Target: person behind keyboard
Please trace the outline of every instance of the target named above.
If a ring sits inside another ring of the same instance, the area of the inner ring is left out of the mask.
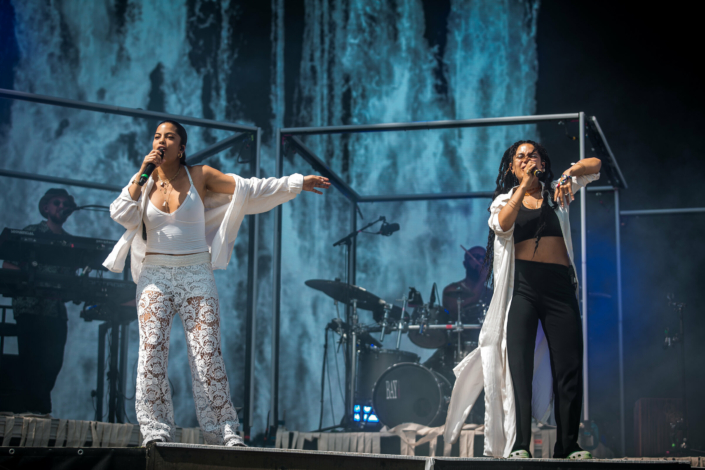
[[[11,411],[49,414],[52,410],[51,393],[63,364],[64,351],[67,338],[67,310],[64,303],[61,299],[26,297],[17,297],[12,300],[13,313],[17,326],[19,362],[23,374],[21,380],[23,391],[22,401],[24,406],[22,410],[16,409]],[[69,235],[62,227],[75,208],[74,198],[64,189],[53,188],[48,190],[40,200],[38,206],[40,213],[45,220],[28,226],[22,230],[50,236],[65,237]],[[36,272],[66,275],[75,275],[74,269],[70,268],[38,264]],[[29,270],[27,263],[16,263],[4,261],[2,267],[6,269]]]

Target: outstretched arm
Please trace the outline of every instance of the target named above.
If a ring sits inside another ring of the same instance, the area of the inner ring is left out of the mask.
[[[216,193],[233,194],[236,187],[236,181],[231,177],[211,167],[203,165],[202,169],[205,183],[205,189]],[[315,175],[309,175],[304,177],[302,189],[305,191],[313,192],[317,194],[323,194],[317,188],[326,189],[330,187],[329,179],[324,177]]]
[[[601,166],[601,160],[597,158],[586,158],[576,163],[564,172],[563,175],[569,177],[565,179],[561,178],[558,185],[556,186],[554,194],[554,201],[559,202],[562,206],[567,203],[568,204],[574,200],[574,193],[572,185],[572,177],[587,175],[591,175],[599,173]]]
[[[315,189],[316,188],[326,189],[330,187],[331,183],[330,183],[328,178],[320,176],[314,175],[309,175],[304,177],[304,180],[302,189],[305,191],[313,192],[317,194],[321,194],[323,193]]]

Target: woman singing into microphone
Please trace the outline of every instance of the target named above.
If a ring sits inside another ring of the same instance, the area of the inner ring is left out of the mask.
[[[153,150],[146,156],[139,172],[111,205],[111,217],[127,229],[104,264],[112,272],[122,272],[127,254],[131,250],[131,267],[133,279],[137,284],[137,302],[140,339],[136,392],[136,412],[144,445],[151,441],[173,441],[175,428],[167,368],[170,329],[174,315],[179,313],[185,330],[198,421],[207,444],[232,446],[245,444],[237,433],[239,421],[230,398],[230,390],[221,351],[219,301],[213,274],[213,269],[225,269],[230,259],[238,230],[245,215],[264,212],[292,199],[302,190],[322,194],[316,188],[329,188],[328,178],[296,174],[278,179],[245,179],[233,174],[224,174],[208,165],[187,167],[185,153],[188,133],[175,120],[160,123],[153,138]],[[157,167],[143,187],[137,183],[149,163]]]
[[[488,280],[493,277],[494,293],[479,338],[479,347],[465,358],[454,370],[457,378],[449,408],[445,431],[446,442],[455,442],[468,414],[484,386],[485,392],[485,455],[499,457],[530,458],[531,415],[540,421],[557,423],[557,439],[554,450],[554,458],[591,459],[590,452],[582,451],[577,443],[583,394],[582,370],[583,346],[581,321],[577,295],[578,288],[574,267],[568,207],[578,189],[599,178],[600,160],[595,158],[584,159],[567,169],[558,180],[552,183],[553,193],[540,181],[535,172],[542,172],[541,180],[552,181],[551,162],[545,149],[536,142],[525,140],[514,143],[505,153],[501,162],[494,199],[490,206],[489,233],[485,263],[489,264]]]

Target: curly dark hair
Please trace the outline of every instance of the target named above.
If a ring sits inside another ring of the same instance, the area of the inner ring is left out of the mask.
[[[494,194],[493,201],[500,195],[507,193],[518,184],[518,180],[511,170],[511,163],[519,147],[524,144],[531,144],[539,154],[544,164],[544,174],[541,179],[545,182],[550,182],[553,178],[553,174],[551,168],[551,163],[547,150],[540,144],[531,140],[520,140],[511,145],[504,153],[501,161]],[[542,233],[545,228],[547,214],[550,209],[547,202],[551,200],[550,193],[550,185],[545,183],[542,193],[542,198],[541,213],[539,217],[539,224],[535,235],[536,239],[536,244],[535,251],[537,250]],[[495,232],[489,228],[488,242],[484,262],[484,266],[488,266],[487,284],[492,288],[494,283],[493,274],[494,248]],[[557,208],[557,203],[552,201],[553,208]],[[490,211],[491,204],[488,210]]]

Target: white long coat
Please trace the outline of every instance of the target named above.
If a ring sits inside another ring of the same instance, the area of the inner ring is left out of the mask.
[[[204,199],[206,234],[206,242],[210,249],[213,270],[227,268],[238,232],[245,215],[262,213],[294,198],[301,192],[303,184],[303,175],[295,174],[287,177],[262,179],[254,178],[246,179],[234,174],[227,174],[235,180],[236,186],[233,195],[207,192]],[[143,215],[149,200],[145,195],[149,195],[155,181],[150,177],[137,201],[133,200],[128,191],[129,185],[125,187],[110,207],[111,218],[127,229],[103,264],[111,272],[123,272],[128,251],[131,247],[131,270],[134,283],[138,283],[145,255],[146,243],[142,238]]]
[[[494,293],[481,330],[477,348],[464,358],[454,369],[456,380],[449,406],[444,434],[444,442],[456,442],[461,429],[474,404],[484,387],[485,393],[485,421],[484,456],[509,457],[516,437],[516,424],[514,392],[508,363],[506,337],[508,313],[513,294],[515,261],[513,232],[514,225],[506,231],[502,230],[498,217],[499,213],[513,195],[514,188],[507,194],[499,195],[490,205],[489,227],[495,232],[493,272],[494,276]],[[539,323],[535,348],[533,381],[532,386],[532,416],[542,422],[552,420],[553,388],[548,345],[540,323]],[[569,219],[568,205],[556,210],[571,263],[575,269]],[[599,178],[599,173],[571,178],[573,193]]]

